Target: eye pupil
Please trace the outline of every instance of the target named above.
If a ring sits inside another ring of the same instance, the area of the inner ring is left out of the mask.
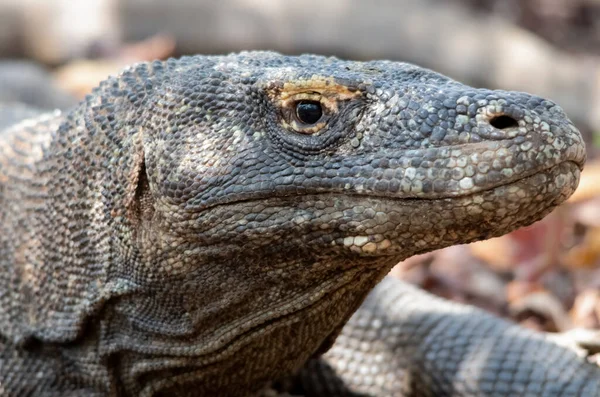
[[[297,119],[301,122],[305,124],[314,124],[320,120],[322,116],[323,112],[321,104],[317,101],[309,101],[307,100],[298,102],[296,106],[296,111]]]

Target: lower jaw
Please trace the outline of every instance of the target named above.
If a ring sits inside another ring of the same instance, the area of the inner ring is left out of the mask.
[[[399,200],[397,205],[410,208],[411,219],[422,219],[421,227],[414,227],[409,243],[400,239],[393,254],[401,252],[404,257],[426,252],[452,245],[468,243],[506,234],[521,227],[527,226],[540,220],[565,201],[573,194],[579,182],[580,168],[576,163],[568,161],[557,165],[524,178],[483,191],[461,197],[425,200]],[[422,240],[414,236],[419,234],[423,235]]]

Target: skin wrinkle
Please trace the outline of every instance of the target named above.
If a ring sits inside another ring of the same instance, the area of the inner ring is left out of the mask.
[[[417,66],[386,61],[354,62],[314,56],[289,57],[267,52],[252,52],[222,56],[198,56],[135,65],[104,82],[73,111],[5,130],[0,141],[0,292],[0,365],[0,381],[10,394],[60,395],[75,391],[91,395],[249,395],[260,392],[268,383],[298,372],[311,358],[326,351],[354,311],[394,264],[408,256],[455,244],[497,236],[541,219],[575,190],[586,155],[581,136],[556,104],[529,94],[471,88]],[[325,116],[318,130],[286,122],[295,100],[308,98],[325,103]],[[495,128],[489,123],[501,114],[515,121],[506,128]],[[27,351],[18,343],[33,339],[41,348]],[[29,147],[20,143],[27,134],[37,137]]]

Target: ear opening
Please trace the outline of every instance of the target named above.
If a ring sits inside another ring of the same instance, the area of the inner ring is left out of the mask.
[[[138,224],[152,215],[154,208],[153,198],[151,194],[144,158],[142,154],[140,163],[136,167],[137,171],[136,175],[132,181],[135,187],[133,194],[128,202],[127,209],[127,218],[135,224]]]

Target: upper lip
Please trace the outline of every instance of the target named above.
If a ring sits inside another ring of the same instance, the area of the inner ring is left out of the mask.
[[[263,192],[259,194],[245,197],[245,198],[228,201],[224,200],[211,203],[205,206],[202,210],[212,209],[223,206],[247,202],[252,203],[268,198],[279,199],[302,196],[317,195],[330,195],[343,194],[347,196],[353,196],[369,198],[391,199],[402,200],[433,200],[458,199],[475,195],[501,187],[513,184],[541,172],[545,172],[557,167],[565,163],[571,163],[575,165],[581,170],[582,164],[572,160],[566,160],[541,169],[534,170],[512,178],[508,178],[497,183],[475,190],[458,194],[438,194],[430,196],[399,196],[390,192],[389,194],[374,192],[363,193],[359,192],[337,191],[305,192],[301,194],[296,193],[283,193]]]
[[[267,198],[303,196],[315,194],[341,194],[391,198],[392,199],[416,199],[420,200],[464,197],[501,186],[510,184],[538,173],[546,171],[564,162],[572,162],[581,170],[585,162],[585,151],[582,145],[571,145],[573,146],[561,149],[561,154],[552,160],[547,157],[542,156],[542,160],[537,160],[537,155],[530,156],[529,163],[534,165],[511,176],[503,176],[500,180],[479,186],[475,185],[468,189],[460,187],[453,190],[434,192],[411,191],[403,193],[399,191],[378,191],[373,188],[359,188],[359,184],[352,184],[352,179],[367,178],[371,175],[360,174],[344,176],[340,186],[331,186],[327,189],[322,187],[312,188],[304,188],[299,192],[297,186],[291,185],[280,185],[274,184],[272,178],[266,181],[266,186],[242,197],[238,195],[234,197],[222,196],[212,200],[205,201],[195,207],[199,210],[204,210],[222,205],[259,200]],[[508,141],[501,147],[499,141],[486,141],[477,143],[468,143],[454,146],[433,148],[434,152],[428,154],[437,158],[458,160],[463,155],[469,158],[473,156],[481,156],[479,160],[472,160],[471,166],[476,167],[484,161],[491,165],[496,159],[488,160],[483,159],[484,152],[509,147]],[[399,164],[395,167],[387,166],[381,168],[396,170],[406,169],[404,165],[400,165],[402,160],[402,154],[406,154],[411,150],[406,150],[400,154],[396,151],[390,154],[389,159],[396,158]],[[538,152],[542,153],[545,143],[537,146]],[[315,173],[315,177],[321,177],[326,178],[323,173]],[[535,153],[536,148],[535,144],[528,154]],[[408,180],[406,175],[399,179],[395,180]],[[343,187],[349,180],[350,188]],[[421,157],[425,158],[425,151],[430,149],[424,149]],[[451,152],[459,150],[458,157]],[[447,166],[438,169],[445,170],[451,169]],[[367,166],[368,162],[363,161],[362,165]],[[421,172],[428,169],[421,167]],[[345,167],[352,165],[350,161]],[[414,157],[419,157],[417,152]]]

